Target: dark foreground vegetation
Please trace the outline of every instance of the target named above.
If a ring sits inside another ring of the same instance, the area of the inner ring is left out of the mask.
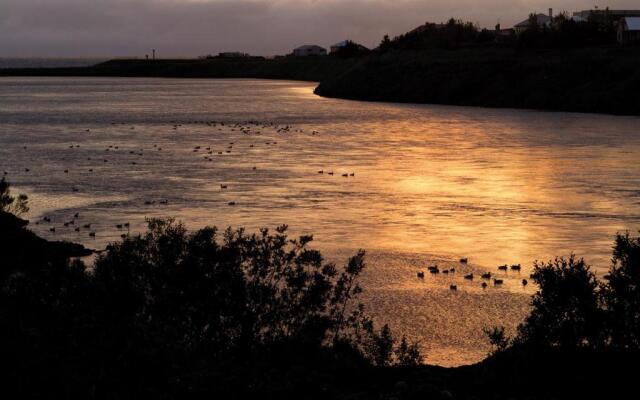
[[[640,341],[640,240],[625,235],[617,237],[611,271],[605,282],[598,282],[582,260],[562,259],[536,266],[534,277],[540,288],[534,297],[532,313],[512,340],[499,327],[486,331],[496,350],[488,359],[476,365],[449,369],[419,364],[423,359],[415,345],[394,337],[387,327],[375,328],[356,298],[361,290],[356,281],[364,266],[364,251],[354,255],[342,269],[324,261],[319,252],[308,247],[311,238],[288,239],[285,227],[250,235],[240,230],[207,228],[191,233],[172,220],[150,220],[148,232],[110,245],[89,268],[75,256],[83,254],[80,247],[47,242],[30,233],[18,215],[28,209],[26,197],[12,197],[3,178],[0,188],[0,353],[2,393],[9,398],[140,398],[181,399],[185,398],[408,399],[493,399],[612,398],[634,388]]]

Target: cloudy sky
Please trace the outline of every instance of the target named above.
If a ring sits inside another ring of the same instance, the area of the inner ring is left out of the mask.
[[[546,12],[552,6],[554,11],[588,9],[596,4],[587,0],[453,0],[0,0],[0,57],[26,57],[49,56],[67,57],[98,56],[143,56],[155,47],[160,56],[193,56],[224,51],[241,51],[262,55],[283,54],[300,44],[318,44],[326,46],[349,37],[368,46],[376,46],[384,34],[397,35],[428,21],[441,22],[452,16],[475,22],[482,26],[493,27],[499,19],[504,27],[523,19],[532,11]],[[621,8],[640,8],[639,0],[611,0],[600,7]]]

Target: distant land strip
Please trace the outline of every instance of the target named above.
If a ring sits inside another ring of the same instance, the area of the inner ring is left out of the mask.
[[[640,116],[640,47],[613,47],[566,49],[527,49],[479,47],[452,50],[442,49],[377,51],[363,57],[343,58],[330,56],[320,57],[285,57],[273,59],[250,58],[245,59],[149,60],[113,60],[90,67],[27,69],[0,69],[0,76],[60,76],[206,78],[242,78],[295,80],[321,82],[314,92],[320,96],[356,100],[508,108],[514,108]]]

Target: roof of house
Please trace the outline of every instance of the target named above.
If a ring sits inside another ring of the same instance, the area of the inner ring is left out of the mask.
[[[624,20],[627,30],[632,31],[640,31],[640,17],[625,17]]]
[[[534,16],[536,16],[537,24],[540,26],[548,24],[551,20],[550,16],[543,14],[539,13]],[[529,27],[529,20],[527,17],[527,19],[513,26],[516,28],[525,28]]]

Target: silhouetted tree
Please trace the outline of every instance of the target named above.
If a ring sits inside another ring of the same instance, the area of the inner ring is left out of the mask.
[[[10,185],[3,176],[0,180],[0,211],[11,213],[17,216],[19,216],[29,211],[28,202],[28,197],[24,194],[19,194],[17,198],[11,195],[10,190]]]
[[[608,282],[604,289],[604,296],[608,314],[608,322],[611,338],[611,345],[626,349],[640,349],[640,237],[633,238],[627,233],[623,235],[617,235],[613,253],[612,266],[606,278]]]
[[[205,228],[189,234],[184,226],[170,219],[149,219],[147,232],[112,244],[97,257],[93,268],[87,269],[82,261],[70,259],[76,248],[40,239],[24,228],[27,222],[0,210],[0,221],[18,221],[0,225],[2,268],[0,276],[0,367],[11,373],[4,391],[40,396],[65,393],[65,397],[115,397],[185,392],[188,388],[207,386],[212,393],[225,391],[229,381],[243,380],[242,387],[255,388],[259,385],[291,385],[290,368],[297,368],[310,373],[344,363],[358,365],[392,365],[420,360],[417,346],[403,343],[403,357],[392,357],[395,341],[388,326],[377,332],[357,298],[361,290],[356,279],[365,267],[363,250],[352,257],[343,269],[325,262],[318,251],[308,248],[312,236],[289,239],[286,226],[249,235],[242,230],[228,229],[221,234],[214,228]]]
[[[558,258],[548,263],[535,263],[532,279],[538,284],[538,290],[533,297],[531,313],[519,328],[517,341],[535,345],[558,346],[565,348],[586,347],[599,347],[603,342],[603,334],[602,329],[603,315],[598,290],[599,286],[595,276],[582,259],[577,260],[572,254],[568,259]]]
[[[492,328],[483,328],[483,332],[484,332],[493,348],[489,355],[496,354],[505,351],[509,347],[511,343],[510,339],[506,336],[504,327],[494,327]]]

